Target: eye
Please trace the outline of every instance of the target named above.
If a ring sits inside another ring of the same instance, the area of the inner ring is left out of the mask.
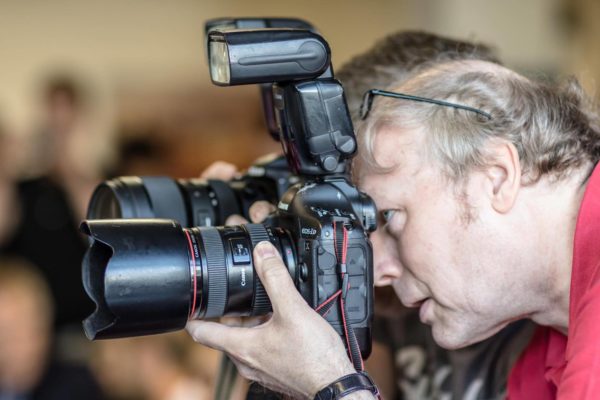
[[[381,213],[384,223],[389,223],[390,221],[393,217],[396,211],[397,210],[383,210]]]
[[[390,209],[388,210],[382,210],[380,213],[380,217],[382,221],[382,228],[391,235],[395,237],[399,235],[403,231],[406,220],[407,215],[405,209]]]

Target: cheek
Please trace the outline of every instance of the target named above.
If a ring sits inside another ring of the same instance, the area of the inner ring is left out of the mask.
[[[469,266],[465,265],[464,253],[461,249],[462,244],[466,239],[465,235],[453,220],[449,214],[442,215],[437,218],[431,217],[432,213],[424,212],[420,214],[415,214],[408,218],[402,234],[399,238],[400,258],[403,264],[416,279],[427,285],[434,296],[439,298],[445,303],[454,303],[453,297],[457,300],[465,295],[465,291]]]
[[[407,217],[401,232],[396,236],[400,253],[400,257],[405,265],[410,269],[415,269],[419,265],[421,268],[433,265],[435,260],[442,256],[445,241],[447,236],[440,228],[439,222],[434,219],[428,217],[426,212],[421,213],[413,213]]]
[[[382,228],[378,228],[377,230],[369,235],[369,238],[374,254],[375,257],[386,250],[386,246],[384,244]]]

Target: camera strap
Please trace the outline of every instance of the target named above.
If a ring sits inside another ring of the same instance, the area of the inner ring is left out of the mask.
[[[364,370],[364,365],[354,330],[347,322],[346,296],[350,287],[349,276],[347,272],[346,259],[348,247],[348,232],[343,222],[339,222],[333,221],[333,233],[334,245],[337,261],[339,275],[340,273],[341,288],[317,307],[315,310],[324,318],[330,312],[337,300],[338,300],[344,336],[350,359],[355,369],[360,372]]]

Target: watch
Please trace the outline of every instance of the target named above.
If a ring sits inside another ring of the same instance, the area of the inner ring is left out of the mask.
[[[347,375],[346,375],[323,388],[315,395],[314,400],[337,400],[351,393],[362,390],[367,390],[372,393],[375,397],[380,398],[379,390],[377,388],[374,382],[366,372],[359,372]]]

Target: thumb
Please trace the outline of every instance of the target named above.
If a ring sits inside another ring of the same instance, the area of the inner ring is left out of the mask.
[[[291,304],[302,300],[286,267],[278,251],[270,242],[262,241],[255,247],[254,252],[255,269],[264,287],[271,302],[274,312],[278,313]]]

